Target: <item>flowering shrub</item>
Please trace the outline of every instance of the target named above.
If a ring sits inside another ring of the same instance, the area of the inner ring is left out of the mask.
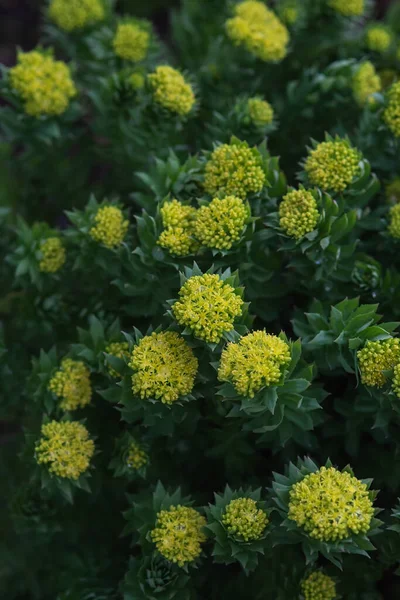
[[[15,65],[3,66],[0,84],[0,229],[2,292],[0,297],[1,449],[0,470],[5,497],[0,544],[2,592],[7,600],[186,600],[270,598],[278,600],[376,600],[399,597],[400,529],[400,435],[400,267],[397,263],[400,245],[400,12],[397,4],[377,23],[371,0],[184,0],[168,11],[168,23],[152,13],[153,3],[101,0],[49,0],[42,8],[42,32],[35,48],[16,52]]]

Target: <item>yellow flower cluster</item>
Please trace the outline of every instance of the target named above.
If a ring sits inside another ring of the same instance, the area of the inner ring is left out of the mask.
[[[96,241],[102,243],[108,248],[114,248],[122,243],[128,230],[129,224],[128,220],[125,219],[121,210],[114,206],[104,206],[98,210],[94,218],[95,225],[89,231],[90,236]]]
[[[302,238],[305,234],[314,230],[317,224],[319,217],[319,212],[317,207],[317,203],[311,192],[301,189],[294,190],[285,195],[279,207],[280,223],[280,227],[286,232],[288,236],[298,239]]]
[[[364,12],[365,8],[365,0],[329,0],[329,6],[334,9],[338,13],[347,17],[357,16],[361,16]]]
[[[389,339],[378,341],[368,341],[362,350],[357,351],[357,356],[360,370],[362,383],[368,386],[377,387],[381,387],[386,383],[387,379],[383,371],[392,369],[396,364],[400,363],[400,338],[389,338]]]
[[[396,239],[400,239],[400,204],[397,204],[391,208],[389,214],[389,221],[388,232],[392,237]]]
[[[240,395],[252,398],[262,387],[273,385],[279,382],[285,367],[289,364],[291,358],[290,349],[287,343],[276,336],[268,334],[264,331],[256,331],[246,335],[237,343],[229,343],[222,353],[217,377],[221,381],[230,381]]]
[[[222,199],[218,198],[213,199],[208,205],[202,207],[198,210],[195,222],[195,235],[201,244],[209,248],[221,250],[229,250],[235,242],[239,240],[249,216],[249,210],[245,205],[241,199],[234,196],[228,196]]]
[[[224,144],[219,146],[212,152],[211,156],[206,165],[205,170],[204,187],[207,193],[214,196],[220,193],[227,196],[233,195],[243,199],[250,193],[256,193],[261,191],[266,182],[266,177],[262,163],[262,157],[256,149],[251,149],[244,143],[242,144]]]
[[[63,410],[75,410],[83,407],[90,403],[92,394],[90,379],[90,372],[83,362],[66,358],[61,363],[61,367],[52,378],[49,383],[48,389],[61,399],[60,406]]]
[[[368,49],[382,54],[386,52],[390,47],[392,43],[393,37],[391,30],[387,26],[383,24],[378,23],[369,27],[366,32],[366,44]]]
[[[130,23],[119,23],[113,42],[114,53],[120,58],[134,62],[141,62],[146,56],[148,51],[150,40],[150,33],[138,23],[132,22]]]
[[[352,534],[366,534],[370,528],[374,510],[366,484],[362,482],[347,472],[341,472],[334,468],[321,467],[316,473],[312,473],[306,476],[299,482],[293,485],[290,491],[290,496],[288,517],[305,530],[311,538],[327,542],[333,542],[351,537]]]
[[[50,273],[56,272],[64,265],[66,258],[66,251],[60,239],[56,237],[50,237],[40,243],[40,250],[42,257],[39,263],[39,270],[43,272]]]
[[[49,15],[52,21],[60,28],[68,32],[83,28],[103,20],[105,16],[105,10],[102,0],[52,0],[49,9]]]
[[[53,421],[42,426],[41,431],[41,437],[36,446],[36,457],[37,463],[47,465],[49,472],[59,477],[77,480],[84,473],[88,470],[91,459],[94,453],[94,442],[89,438],[89,434],[85,426],[77,422],[62,422]]]
[[[18,64],[9,71],[10,86],[20,96],[24,103],[24,110],[29,115],[37,117],[45,115],[60,115],[66,111],[72,98],[78,93],[72,80],[69,67],[63,62],[54,60],[52,56],[36,51],[18,54]]]
[[[141,339],[132,352],[129,365],[134,372],[132,376],[132,387],[133,393],[139,395],[142,399],[149,398],[160,400],[163,404],[171,404],[192,391],[198,368],[198,362],[192,350],[178,333],[169,331],[158,333],[154,333]]]
[[[385,188],[386,196],[387,201],[393,204],[395,204],[400,203],[400,178],[398,177],[394,179],[388,184],[387,184]]]
[[[320,571],[314,571],[307,578],[302,581],[301,586],[304,598],[304,600],[334,600],[336,597],[336,586],[334,580]]]
[[[335,192],[343,192],[360,172],[359,162],[362,157],[361,153],[356,149],[352,147],[348,141],[344,139],[337,138],[333,140],[320,143],[317,147],[310,152],[304,167],[311,183],[326,191],[331,190]]]
[[[257,507],[257,502],[250,498],[239,498],[233,500],[228,504],[222,517],[222,522],[228,533],[235,537],[241,538],[243,541],[247,542],[260,539],[263,534],[268,523],[268,518],[265,512]]]
[[[115,342],[108,344],[105,350],[106,353],[119,358],[123,359],[128,356],[129,352],[129,346],[128,342]],[[107,365],[108,371],[112,377],[117,378],[121,378],[120,374],[111,367],[111,365]]]
[[[259,98],[250,98],[247,104],[248,112],[251,120],[254,125],[261,128],[271,124],[273,120],[274,116],[274,112],[272,106],[266,101]]]
[[[400,137],[400,82],[395,82],[391,87],[387,93],[388,104],[384,111],[383,117],[386,124],[391,131],[396,137]]]
[[[156,103],[172,112],[182,116],[187,115],[193,108],[195,101],[195,96],[192,88],[190,84],[186,82],[182,74],[178,71],[170,66],[165,65],[163,66],[158,66],[152,74],[148,75],[148,80],[153,93],[153,98]]]
[[[269,62],[281,61],[287,55],[287,48],[289,41],[289,33],[287,29],[274,13],[266,7],[264,3],[257,0],[247,0],[235,6],[235,16],[226,22],[226,28],[227,34],[230,39],[235,45],[243,47],[254,56],[264,61]]]
[[[178,505],[179,506],[173,506],[168,510],[162,510],[157,515],[156,527],[151,532],[151,537],[161,555],[165,558],[181,567],[196,560],[201,555],[201,544],[207,540],[202,528],[206,525],[206,519],[199,513],[195,509]]]
[[[356,101],[360,106],[364,106],[365,104],[374,102],[373,94],[380,92],[382,88],[381,80],[375,69],[374,65],[369,61],[365,61],[359,68],[353,77],[352,84],[353,94]]]
[[[187,280],[179,292],[179,299],[174,304],[172,308],[173,313],[178,323],[191,329],[195,337],[211,343],[218,343],[224,333],[232,330],[235,318],[241,315],[242,311],[243,301],[235,292],[234,287],[224,282],[217,274],[205,274],[200,276],[194,276]]]
[[[143,88],[145,83],[145,78],[143,74],[139,72],[135,72],[130,75],[129,80],[129,81],[131,85],[134,90],[139,90]]]
[[[182,256],[190,254],[197,250],[198,244],[194,238],[194,221],[196,217],[196,209],[190,206],[181,204],[178,200],[174,199],[165,203],[160,211],[163,224],[164,230],[159,237],[158,242],[160,246],[169,250],[173,254],[177,256]]]
[[[133,440],[129,446],[126,460],[128,467],[129,467],[135,470],[139,470],[148,464],[149,459],[147,454],[140,445]]]

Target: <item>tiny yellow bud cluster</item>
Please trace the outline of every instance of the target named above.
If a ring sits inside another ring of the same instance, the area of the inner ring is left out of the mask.
[[[247,0],[235,6],[235,16],[226,21],[226,32],[231,41],[237,46],[241,46],[254,56],[266,62],[275,62],[280,61],[287,55],[287,48],[289,41],[289,33],[287,29],[274,13],[266,7],[264,3],[257,0]]]
[[[391,208],[389,212],[389,221],[388,232],[390,236],[396,239],[400,239],[400,204],[397,204]]]
[[[359,163],[362,157],[361,153],[356,149],[352,147],[348,141],[344,139],[337,138],[334,140],[319,143],[316,148],[311,150],[305,164],[305,170],[312,184],[317,186],[326,191],[331,190],[335,192],[343,192],[360,172],[360,168]]]
[[[305,600],[334,600],[336,597],[336,586],[334,580],[320,571],[314,571],[307,578],[302,581],[301,586],[302,592]]]
[[[123,359],[127,357],[129,353],[129,346],[128,342],[115,342],[108,344],[105,350],[106,353],[112,356]],[[117,378],[121,378],[120,374],[111,367],[111,365],[107,365],[108,371],[112,377]]]
[[[161,555],[165,558],[181,567],[196,560],[201,555],[201,544],[206,541],[206,537],[203,532],[203,528],[206,524],[206,519],[199,513],[195,509],[178,505],[179,506],[173,506],[168,510],[162,510],[157,515],[156,527],[151,532],[151,537]]]
[[[188,279],[179,291],[179,299],[174,304],[172,308],[173,313],[178,323],[191,329],[195,337],[211,343],[218,343],[223,334],[232,330],[235,318],[241,315],[242,311],[243,301],[235,292],[234,287],[224,282],[217,274],[205,274],[200,276],[194,276]]]
[[[369,27],[366,32],[366,44],[368,49],[382,54],[386,52],[390,47],[392,43],[393,39],[393,35],[389,27],[383,24],[378,23]]]
[[[105,10],[102,0],[52,0],[49,9],[49,15],[51,19],[59,28],[69,32],[89,26],[103,20],[105,16]]]
[[[257,331],[246,335],[237,343],[229,343],[222,353],[218,373],[218,380],[231,382],[238,394],[252,398],[263,387],[277,384],[282,376],[284,369],[289,363],[291,359],[290,349],[287,343],[276,336],[268,334],[264,331]]]
[[[272,106],[266,101],[259,98],[249,98],[247,105],[249,115],[252,122],[256,127],[262,128],[273,123],[274,113]]]
[[[142,468],[148,464],[149,458],[147,454],[140,445],[133,440],[129,446],[126,461],[128,467],[133,469],[138,470]]]
[[[201,244],[209,248],[221,250],[229,250],[235,242],[239,240],[249,216],[249,211],[241,199],[234,196],[228,196],[224,198],[216,198],[207,205],[202,207],[198,210],[194,226],[195,235]]]
[[[228,504],[222,517],[222,522],[227,532],[233,536],[241,539],[246,542],[257,540],[261,538],[268,523],[268,518],[265,512],[257,507],[257,502],[250,498],[239,498],[233,500]]]
[[[374,65],[369,61],[365,61],[359,68],[353,77],[352,84],[353,94],[356,101],[361,107],[368,103],[373,103],[374,99],[373,94],[380,92],[382,88],[381,80],[375,69]]]
[[[134,62],[141,62],[146,56],[148,51],[150,40],[150,33],[138,23],[132,22],[130,23],[119,23],[113,42],[114,53],[119,57],[126,60]]]
[[[152,74],[148,75],[148,80],[153,93],[153,98],[154,102],[174,113],[183,116],[187,115],[192,109],[195,102],[195,96],[192,88],[190,84],[186,82],[182,74],[178,71],[170,66],[165,65],[163,66],[158,66]]]
[[[196,217],[196,209],[190,206],[182,204],[174,198],[173,200],[165,203],[160,211],[164,229],[158,240],[158,244],[162,247],[168,249],[170,253],[179,256],[184,256],[195,252],[198,248],[198,244],[194,238],[194,221]]]
[[[298,19],[299,15],[299,10],[296,1],[289,1],[285,4],[284,4],[280,10],[280,17],[284,23],[290,26],[295,24]]]
[[[90,403],[92,394],[90,379],[90,372],[83,362],[66,358],[61,363],[61,367],[52,378],[49,383],[48,389],[61,399],[60,406],[63,410],[75,410],[83,407]]]
[[[113,248],[120,245],[123,241],[128,230],[129,224],[128,220],[125,219],[121,210],[114,206],[104,206],[98,210],[94,218],[95,225],[89,231],[90,236],[96,241],[102,243],[108,248]]]
[[[204,187],[207,193],[214,196],[220,193],[227,196],[233,195],[243,199],[249,194],[256,193],[261,191],[266,182],[266,176],[263,168],[261,154],[255,149],[251,149],[243,144],[223,144],[215,149],[207,163],[205,169]]]
[[[39,263],[39,270],[48,273],[55,273],[64,265],[66,258],[66,252],[61,240],[55,236],[42,241],[40,245],[41,259]]]
[[[192,391],[198,368],[198,362],[192,350],[178,333],[169,331],[158,333],[154,333],[141,339],[132,352],[129,365],[134,372],[132,376],[132,387],[133,393],[139,395],[142,399],[151,398],[159,400],[165,404],[172,404]]]
[[[377,387],[381,387],[386,383],[387,379],[383,371],[392,369],[396,364],[400,363],[400,338],[389,338],[389,339],[378,341],[368,341],[362,350],[357,351],[357,356],[360,370],[362,383],[368,386]]]
[[[91,459],[94,453],[94,442],[89,438],[89,434],[85,426],[77,422],[61,422],[53,421],[42,426],[41,431],[41,437],[36,446],[36,459],[37,463],[47,465],[49,472],[59,477],[77,480],[84,473],[88,470]]]
[[[385,188],[386,196],[387,201],[393,204],[395,204],[400,203],[400,178],[398,177],[397,177],[387,184]]]
[[[400,82],[395,82],[391,87],[387,93],[387,97],[388,101],[387,106],[384,111],[383,117],[386,124],[391,131],[396,137],[400,137]]]
[[[18,54],[18,64],[9,71],[10,84],[12,88],[24,102],[24,109],[27,114],[36,117],[47,115],[60,115],[66,111],[72,98],[78,93],[72,80],[69,67],[63,62],[54,60],[52,56],[36,51]]]
[[[314,230],[318,222],[319,216],[319,212],[317,207],[317,203],[311,192],[302,189],[298,190],[294,190],[285,195],[279,207],[280,223],[280,227],[286,232],[288,236],[298,239],[302,238],[305,234]]]
[[[329,0],[329,6],[338,13],[346,17],[360,16],[364,13],[365,7],[365,0]]]
[[[290,490],[290,496],[288,518],[296,522],[298,526],[303,528],[311,538],[327,542],[333,542],[351,537],[354,534],[364,534],[368,532],[374,512],[373,505],[368,492],[367,485],[347,472],[341,472],[334,468],[321,467],[317,472],[306,475],[301,481],[293,485]]]
[[[139,90],[143,88],[145,84],[145,77],[142,73],[138,72],[135,72],[130,75],[129,80],[129,81],[131,85],[134,90]]]

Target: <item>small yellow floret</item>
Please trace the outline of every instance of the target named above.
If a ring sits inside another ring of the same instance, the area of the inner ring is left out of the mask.
[[[173,506],[168,510],[162,510],[157,515],[156,527],[151,532],[151,537],[161,555],[165,558],[181,567],[196,560],[201,555],[201,544],[206,541],[206,537],[203,532],[203,528],[206,524],[206,519],[199,513],[195,509],[178,505],[179,506]]]
[[[360,168],[359,163],[362,157],[361,153],[356,149],[352,147],[348,141],[344,139],[337,138],[333,140],[320,143],[315,149],[311,150],[305,164],[305,170],[311,183],[326,191],[331,190],[335,192],[343,192],[351,183],[356,176],[360,174]]]
[[[49,15],[51,19],[59,28],[69,32],[86,27],[101,21],[105,18],[105,10],[102,0],[52,0],[49,9]]]
[[[364,106],[365,104],[374,102],[373,94],[380,92],[382,88],[380,77],[376,72],[374,65],[369,61],[365,61],[359,68],[353,78],[352,84],[353,94],[356,101],[360,106]]]
[[[334,600],[336,597],[336,586],[333,579],[319,571],[315,571],[302,581],[301,586],[304,598],[304,600]]]
[[[98,210],[94,218],[95,225],[90,230],[90,236],[96,241],[102,243],[109,248],[114,248],[122,243],[126,235],[130,223],[125,219],[121,210],[114,206],[104,206]]]
[[[381,387],[386,383],[387,379],[383,372],[391,369],[400,362],[400,338],[391,338],[381,341],[368,341],[362,350],[357,351],[357,356],[360,370],[362,383],[368,386],[377,387]]]
[[[346,17],[360,16],[363,15],[365,8],[365,0],[329,0],[329,6],[333,8],[336,12]]]
[[[390,47],[393,39],[393,35],[390,29],[386,25],[378,23],[369,27],[366,32],[366,44],[369,50],[377,52],[382,54],[386,52]]]
[[[247,105],[250,118],[254,125],[261,128],[271,124],[273,121],[274,116],[274,112],[272,106],[266,101],[259,98],[250,98]]]
[[[257,540],[261,538],[268,523],[268,518],[265,512],[257,507],[257,502],[250,498],[239,498],[233,500],[228,504],[222,517],[222,522],[229,534],[246,542]]]
[[[163,225],[166,228],[179,226],[185,228],[191,227],[196,216],[196,209],[193,207],[188,205],[184,205],[174,198],[172,201],[165,202],[160,211],[162,219]]]
[[[142,73],[138,72],[137,72],[130,74],[129,81],[134,90],[140,90],[144,87],[145,83],[145,77]]]
[[[47,465],[49,472],[59,477],[76,480],[84,473],[88,470],[91,459],[94,453],[94,442],[89,438],[89,434],[85,426],[77,422],[59,422],[53,421],[42,426],[41,431],[41,437],[36,446],[36,461],[40,464]]]
[[[387,93],[387,98],[388,102],[383,114],[383,117],[386,124],[391,131],[396,137],[400,137],[400,82],[395,82],[391,87]]]
[[[119,23],[115,36],[113,40],[113,46],[115,54],[120,58],[134,62],[142,61],[146,56],[148,51],[150,40],[150,33],[138,23]]]
[[[238,394],[252,398],[263,387],[277,384],[281,378],[285,368],[290,362],[291,358],[290,349],[287,343],[276,336],[268,334],[264,331],[256,331],[246,335],[237,343],[229,343],[222,353],[218,373],[218,380],[231,382]]]
[[[41,242],[40,246],[40,250],[42,257],[39,263],[39,268],[41,272],[52,273],[56,272],[64,265],[66,258],[66,251],[60,239],[56,237],[51,237]]]
[[[296,239],[300,239],[306,234],[314,230],[318,222],[319,216],[319,212],[317,207],[317,203],[313,195],[308,191],[300,189],[301,190],[294,190],[285,195],[279,207],[280,222],[280,226],[287,234],[287,235]]]
[[[321,541],[332,542],[348,538],[355,534],[366,534],[370,528],[374,510],[366,484],[362,482],[347,472],[341,472],[334,468],[321,467],[316,473],[312,473],[306,476],[299,482],[293,485],[290,490],[290,496],[288,518],[296,522],[310,537]]]
[[[75,410],[83,407],[90,403],[92,394],[90,379],[90,372],[83,362],[74,360],[67,358],[62,361],[60,369],[55,374],[52,378],[49,383],[48,389],[56,395],[60,400],[60,407],[64,410]]]
[[[158,66],[152,74],[148,75],[148,80],[153,93],[153,98],[155,102],[172,112],[183,116],[188,114],[193,108],[195,101],[195,96],[192,88],[190,84],[186,82],[182,74],[172,67],[166,65],[164,66]]]
[[[140,445],[136,441],[132,441],[129,447],[126,460],[128,467],[129,467],[135,470],[139,470],[148,464],[149,458],[147,454]]]
[[[129,346],[128,342],[115,342],[108,344],[105,350],[106,353],[112,356],[123,359],[127,357],[129,353]],[[116,378],[120,378],[122,376],[116,371],[110,366],[112,365],[107,365],[108,371],[112,377]]]
[[[243,232],[247,220],[249,216],[249,211],[241,199],[234,196],[228,196],[222,199],[216,198],[207,205],[201,207],[198,211],[194,228],[196,237],[202,245],[211,248],[221,250],[229,250],[235,242],[239,240]]]
[[[176,256],[183,256],[194,253],[198,248],[198,243],[194,238],[194,224],[197,212],[195,208],[182,204],[174,198],[173,200],[165,203],[160,211],[163,224],[164,230],[160,235],[157,243],[162,247],[167,249],[172,254]]]
[[[296,2],[290,2],[290,1],[280,9],[280,16],[285,24],[290,26],[295,24],[298,19],[299,15],[299,10]]]

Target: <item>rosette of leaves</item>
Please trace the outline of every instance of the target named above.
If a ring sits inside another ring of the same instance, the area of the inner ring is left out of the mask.
[[[317,364],[324,371],[332,371],[338,369],[343,369],[349,373],[356,373],[356,351],[368,340],[375,341],[390,338],[392,333],[398,326],[398,322],[388,322],[380,323],[381,315],[377,314],[379,304],[370,304],[360,305],[359,298],[345,299],[328,309],[319,301],[315,300],[311,303],[309,312],[299,314],[298,310],[292,322],[295,333],[301,337],[305,353],[311,353]]]
[[[343,555],[348,554],[369,556],[368,552],[376,549],[369,538],[379,533],[382,522],[374,516],[381,511],[375,508],[367,533],[352,533],[349,537],[333,541],[327,541],[314,538],[308,535],[306,531],[293,520],[288,518],[290,498],[290,491],[292,486],[303,480],[306,476],[319,471],[318,467],[308,456],[303,459],[297,459],[297,466],[291,462],[285,470],[285,475],[275,473],[271,491],[272,499],[276,506],[275,510],[280,518],[279,527],[275,527],[273,533],[274,537],[273,545],[286,544],[300,544],[306,559],[306,565],[316,563],[320,554],[339,568],[342,568]],[[372,479],[364,479],[360,481],[366,485],[369,492],[369,498],[371,502],[376,498],[378,491],[369,490]],[[353,472],[348,465],[343,471],[353,476]],[[325,464],[326,469],[333,466],[329,458]]]
[[[59,402],[57,400],[54,394],[48,389],[49,383],[56,370],[59,366],[59,359],[56,348],[52,347],[48,352],[41,350],[38,358],[33,357],[32,362],[32,369],[28,383],[28,387],[34,399],[38,404],[40,408],[45,410],[48,415],[57,412]]]
[[[300,339],[293,342],[287,338],[283,332],[278,337],[287,343],[290,350],[291,360],[282,371],[280,381],[275,385],[266,386],[259,390],[252,398],[240,395],[229,381],[220,385],[217,392],[223,402],[227,404],[226,417],[241,419],[243,430],[263,434],[259,441],[278,441],[283,446],[291,439],[295,439],[298,443],[306,445],[310,443],[310,433],[323,417],[320,413],[321,405],[327,394],[320,385],[312,382],[316,374],[314,365],[308,364],[301,358],[302,348]],[[213,363],[214,368],[218,369],[218,363]]]
[[[124,600],[191,600],[193,597],[190,582],[190,577],[181,569],[156,554],[148,556],[144,556],[140,558],[130,558],[129,565],[122,587],[124,594]]]
[[[34,531],[35,535],[39,535],[45,538],[60,530],[60,527],[56,520],[56,507],[51,497],[40,489],[40,483],[36,480],[32,480],[15,490],[10,500],[10,515],[16,529],[21,533],[27,534]]]
[[[124,477],[129,480],[135,480],[138,476],[144,479],[148,468],[148,462],[146,462],[137,468],[134,468],[129,465],[129,454],[132,443],[136,444],[141,451],[146,452],[148,449],[148,445],[142,442],[142,440],[138,441],[129,431],[125,431],[120,437],[115,440],[115,446],[114,453],[109,465],[109,468],[113,470],[115,477]]]
[[[227,484],[223,494],[214,493],[214,503],[209,505],[205,510],[208,522],[206,528],[211,532],[215,542],[212,554],[214,562],[229,565],[238,561],[247,574],[257,567],[259,554],[264,554],[269,542],[270,525],[267,523],[263,533],[256,539],[245,541],[240,535],[229,532],[223,522],[222,518],[229,503],[233,500],[241,498],[248,498],[255,501],[258,509],[268,515],[267,503],[261,499],[261,488],[254,490],[240,488],[234,491]]]
[[[100,319],[94,315],[90,315],[88,319],[89,325],[89,329],[84,329],[80,327],[77,328],[79,342],[71,345],[71,351],[77,358],[81,358],[95,370],[104,374],[109,374],[109,369],[106,368],[106,360],[105,356],[107,347],[111,344],[117,342],[124,342],[126,341],[121,332],[121,325],[119,319],[117,318],[109,324],[110,320]]]
[[[382,282],[383,277],[381,264],[371,256],[362,254],[355,257],[354,265],[351,274],[351,281],[363,294],[368,295],[379,292]]]

